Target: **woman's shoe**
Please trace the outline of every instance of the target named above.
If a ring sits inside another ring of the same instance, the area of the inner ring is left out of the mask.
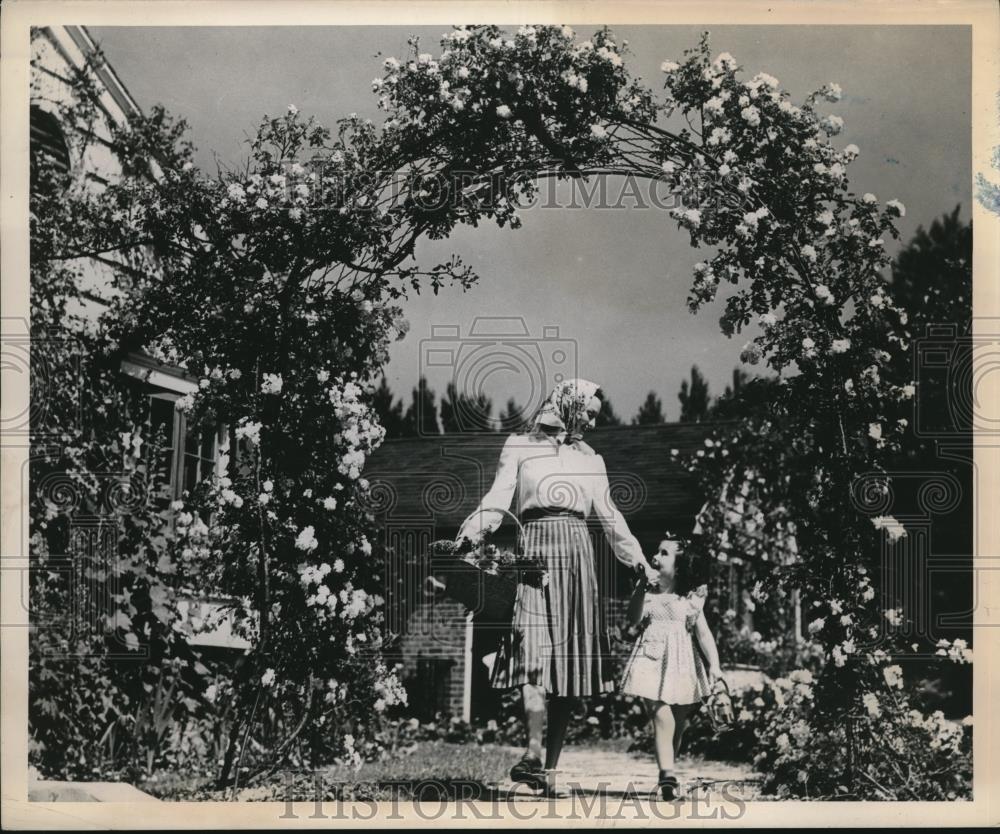
[[[546,773],[539,758],[527,754],[510,769],[510,777],[513,782],[526,784],[537,790],[544,790],[547,786]]]
[[[672,776],[661,776],[658,783],[658,787],[660,791],[663,800],[672,802],[680,799],[680,790],[679,783],[676,777]]]

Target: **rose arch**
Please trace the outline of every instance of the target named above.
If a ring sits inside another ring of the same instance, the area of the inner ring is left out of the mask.
[[[228,473],[188,495],[177,510],[206,523],[181,526],[172,555],[178,570],[238,598],[237,626],[255,645],[231,694],[241,719],[223,771],[267,703],[294,705],[284,735],[271,739],[271,767],[282,760],[306,726],[336,755],[361,758],[379,743],[372,714],[399,703],[400,684],[377,656],[383,634],[381,570],[362,468],[383,435],[368,398],[390,341],[406,334],[398,299],[412,290],[477,280],[458,257],[428,269],[413,260],[419,238],[445,238],[458,224],[520,226],[519,207],[546,176],[564,179],[609,174],[656,179],[679,198],[668,217],[708,254],[695,268],[688,304],[695,312],[729,284],[720,327],[730,337],[755,322],[760,332],[742,347],[742,359],[783,373],[767,416],[744,420],[689,463],[719,496],[702,517],[704,549],[715,556],[737,547],[768,564],[757,599],[800,591],[813,601],[809,630],[827,660],[817,680],[801,675],[780,698],[801,707],[785,725],[778,715],[761,733],[761,767],[788,779],[786,745],[821,737],[846,750],[849,770],[877,754],[875,717],[905,712],[906,702],[874,585],[881,548],[906,532],[877,508],[890,485],[885,462],[898,449],[913,385],[892,370],[908,347],[907,318],[886,289],[886,245],[904,206],[851,192],[846,170],[861,151],[834,143],[843,120],[823,111],[842,94],[833,82],[798,103],[766,72],[748,78],[732,55],[711,55],[707,38],[675,61],[665,60],[658,90],[629,77],[626,45],[605,29],[584,40],[565,26],[525,26],[513,33],[491,26],[455,28],[432,54],[413,41],[408,56],[388,59],[372,86],[385,117],[379,125],[351,114],[332,133],[296,111],[261,121],[246,168],[207,178],[192,166],[189,149],[156,118],[120,139],[123,154],[156,156],[162,176],[114,185],[86,213],[94,250],[132,248],[133,260],[118,279],[125,290],[107,317],[106,335],[117,351],[143,345],[202,376],[199,392],[181,402],[192,420],[223,422],[233,428]],[[138,265],[155,262],[171,280],[151,281]]]

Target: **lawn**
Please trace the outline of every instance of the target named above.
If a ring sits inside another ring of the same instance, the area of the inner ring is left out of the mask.
[[[230,790],[214,790],[210,777],[192,777],[186,774],[166,773],[137,787],[164,800],[188,801],[237,799],[243,801],[283,801],[290,797],[296,800],[314,800],[319,790],[323,799],[369,800],[410,799],[419,795],[425,798],[489,796],[493,786],[507,778],[507,773],[520,754],[520,750],[506,746],[457,744],[442,742],[422,742],[380,762],[365,763],[358,770],[346,765],[324,767],[317,772],[277,772],[261,782],[240,788],[235,797]]]
[[[138,787],[166,801],[236,800],[245,801],[355,801],[466,800],[489,801],[506,795],[497,785],[509,786],[508,771],[521,754],[522,749],[509,746],[423,741],[401,750],[381,761],[366,763],[356,770],[346,765],[327,766],[317,771],[280,771],[240,787],[237,791],[213,789],[213,779],[182,773],[163,773]],[[576,757],[574,778],[586,782],[591,773],[587,762],[581,771],[580,751],[593,756],[594,767],[603,768],[602,773],[621,770],[621,779],[642,781],[655,778],[655,763],[648,753],[629,753],[630,739],[588,740],[584,744],[567,746],[568,759]],[[750,774],[747,766],[706,760],[699,756],[684,756],[680,764],[685,774],[740,780]]]

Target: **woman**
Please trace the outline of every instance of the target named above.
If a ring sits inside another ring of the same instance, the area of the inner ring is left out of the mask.
[[[594,425],[603,401],[599,386],[587,380],[573,379],[558,384],[537,414],[530,433],[509,436],[502,451],[494,483],[456,538],[459,546],[478,542],[484,534],[498,527],[514,496],[518,494],[518,512],[525,526],[525,555],[540,557],[548,570],[549,583],[543,588],[521,583],[518,587],[511,631],[501,639],[490,678],[494,688],[521,687],[528,749],[511,771],[511,779],[540,789],[548,786],[546,771],[556,768],[575,699],[613,691],[615,684],[608,666],[608,639],[603,630],[594,554],[585,519],[592,513],[598,517],[618,559],[652,582],[656,576],[611,498],[604,459],[582,440],[583,433]],[[548,742],[543,769],[541,758],[544,715],[548,696]]]

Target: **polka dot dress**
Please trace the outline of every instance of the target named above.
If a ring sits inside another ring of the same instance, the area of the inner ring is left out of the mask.
[[[695,645],[694,628],[706,601],[707,587],[703,585],[684,596],[663,592],[647,592],[644,601],[643,618],[648,620],[648,624],[636,644],[626,665],[621,685],[622,693],[671,704],[693,704],[708,696],[712,689],[706,666],[700,652]]]

